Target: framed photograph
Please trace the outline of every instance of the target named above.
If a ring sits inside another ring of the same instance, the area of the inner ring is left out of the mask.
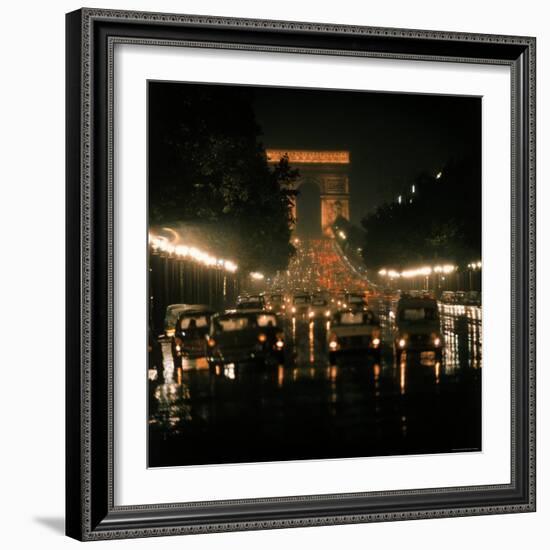
[[[535,511],[535,38],[183,15],[84,9],[67,14],[67,438],[66,531],[71,538],[92,540]]]

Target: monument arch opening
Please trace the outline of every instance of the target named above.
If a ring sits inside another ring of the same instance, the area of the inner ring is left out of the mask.
[[[295,229],[296,235],[302,238],[312,238],[316,239],[322,237],[321,194],[320,182],[312,179],[308,179],[301,182],[298,188],[298,195],[296,196],[295,213]]]
[[[277,164],[286,154],[291,166],[298,169],[301,176],[295,184],[295,189],[300,189],[302,185],[309,181],[318,182],[320,193],[320,230],[324,236],[333,237],[331,227],[337,217],[341,216],[349,220],[349,181],[350,155],[349,151],[339,150],[303,150],[267,149],[266,153],[269,164]],[[295,202],[294,207],[294,217],[299,221],[300,213]]]

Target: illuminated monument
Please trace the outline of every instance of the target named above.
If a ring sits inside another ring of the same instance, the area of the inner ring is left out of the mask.
[[[330,227],[337,217],[341,216],[349,220],[349,177],[350,155],[348,151],[319,151],[301,150],[267,149],[267,161],[272,164],[278,163],[283,156],[288,155],[289,163],[293,168],[297,168],[301,175],[295,186],[296,190],[305,182],[314,182],[320,190],[321,208],[321,221],[322,231],[325,236],[333,237]],[[294,203],[293,210],[294,217],[297,221],[300,215],[296,208],[296,203]]]

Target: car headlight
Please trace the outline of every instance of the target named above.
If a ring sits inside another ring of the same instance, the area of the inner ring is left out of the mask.
[[[276,345],[276,346],[280,351],[284,346],[284,342],[282,340],[278,340],[275,345]]]
[[[325,313],[325,317],[330,317],[331,313],[330,310],[327,310]]]
[[[309,318],[313,318],[315,315],[316,314],[312,311],[308,313]]]
[[[379,346],[380,344],[380,339],[376,337],[376,339],[375,337],[372,341],[373,348],[374,346],[375,348]]]
[[[176,351],[179,352],[181,351],[181,347],[179,344],[175,346]]]
[[[338,344],[336,340],[333,340],[329,342],[329,348],[332,350],[336,350],[338,346]]]
[[[296,307],[292,307],[292,313],[296,313]]]
[[[441,339],[439,337],[435,337],[433,343],[434,341],[434,346],[439,347],[441,343]]]
[[[401,338],[398,343],[398,344],[400,348],[404,348],[406,345],[406,340],[403,338]]]

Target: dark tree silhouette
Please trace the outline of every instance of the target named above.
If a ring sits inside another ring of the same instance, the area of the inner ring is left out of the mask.
[[[415,193],[403,192],[401,205],[396,202],[382,205],[361,221],[366,233],[363,256],[368,267],[375,268],[386,266],[401,268],[424,262],[445,261],[461,264],[481,257],[481,168],[479,162],[471,159],[462,159],[458,161],[450,161],[442,170],[440,176],[423,174],[415,179]]]
[[[259,140],[260,129],[256,122],[252,106],[254,93],[249,89],[160,83],[151,83],[149,89],[149,221],[152,226],[179,226],[191,223],[199,223],[203,231],[216,236],[216,248],[229,256],[237,258],[242,269],[269,271],[286,268],[294,249],[290,242],[289,216],[291,216],[292,185],[298,176],[285,159],[273,168],[268,165],[264,148]]]

